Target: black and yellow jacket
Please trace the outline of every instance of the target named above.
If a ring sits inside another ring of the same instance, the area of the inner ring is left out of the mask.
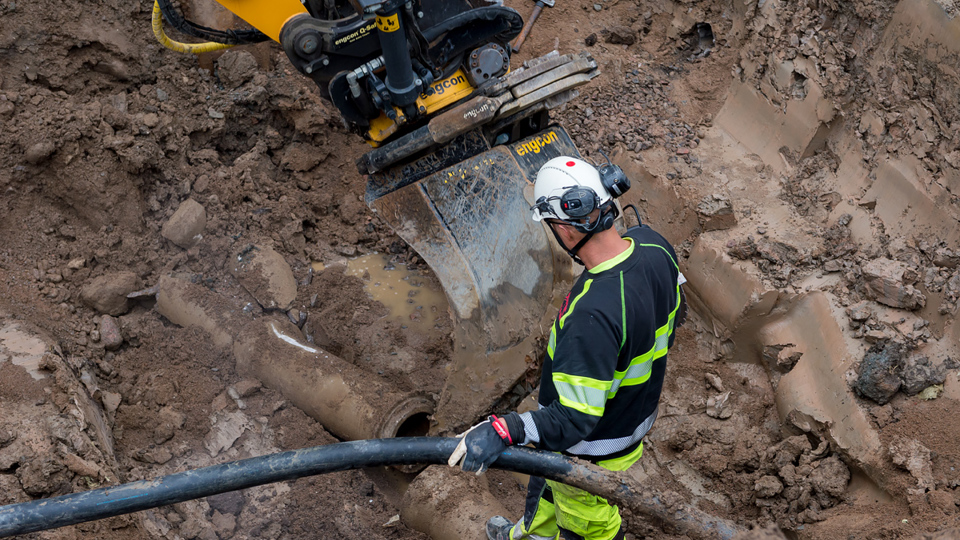
[[[647,226],[630,228],[625,238],[632,244],[625,252],[583,273],[565,299],[552,329],[544,362],[539,396],[540,410],[521,414],[525,436],[523,443],[535,443],[538,448],[570,454],[595,462],[624,456],[636,450],[655,420],[664,378],[667,352],[674,341],[674,324],[681,301],[678,279],[680,275],[675,251],[663,237]]]

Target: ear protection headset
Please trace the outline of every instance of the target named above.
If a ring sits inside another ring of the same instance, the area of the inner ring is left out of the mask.
[[[602,231],[612,228],[615,220],[619,213],[612,200],[622,196],[630,187],[630,180],[619,166],[612,164],[607,156],[601,152],[609,163],[597,168],[603,187],[611,194],[611,201],[603,205],[613,209],[610,211],[601,207],[600,198],[593,189],[583,186],[574,186],[564,192],[560,198],[560,208],[570,217],[576,219],[587,219],[586,223],[570,222],[579,232],[586,233]],[[596,208],[601,208],[601,213],[596,223],[590,225],[589,216]]]

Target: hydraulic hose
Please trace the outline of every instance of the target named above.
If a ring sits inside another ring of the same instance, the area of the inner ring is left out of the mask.
[[[186,471],[151,480],[146,480],[51,498],[0,507],[0,538],[106,518],[269,483],[359,468],[391,465],[444,464],[459,442],[457,438],[411,437],[354,441],[290,451]],[[631,477],[558,454],[519,447],[509,447],[492,466],[496,468],[551,479],[592,492],[633,511],[660,519],[678,529],[681,534],[696,538],[731,539],[743,530],[732,522],[706,514],[685,504],[664,501],[664,497],[641,485]]]
[[[159,43],[167,48],[177,52],[184,53],[198,54],[230,48],[235,45],[229,44],[209,42],[193,44],[174,41],[167,36],[163,29],[163,15],[160,6],[159,1],[155,0],[152,15],[152,26],[154,34]]]

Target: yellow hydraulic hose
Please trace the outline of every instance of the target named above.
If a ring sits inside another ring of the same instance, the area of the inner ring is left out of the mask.
[[[163,29],[163,17],[159,3],[155,0],[153,9],[152,20],[152,26],[154,34],[159,43],[165,47],[176,52],[198,54],[230,48],[235,45],[213,42],[195,43],[184,43],[171,40],[165,33]]]

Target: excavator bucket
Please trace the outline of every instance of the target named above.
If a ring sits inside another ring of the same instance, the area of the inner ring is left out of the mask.
[[[466,132],[435,152],[410,163],[369,176],[365,201],[429,264],[442,284],[450,303],[455,330],[454,354],[448,379],[436,408],[434,433],[456,431],[486,412],[524,376],[538,352],[537,342],[549,328],[554,288],[568,286],[572,276],[572,261],[557,245],[543,225],[530,219],[533,185],[538,170],[547,160],[561,155],[580,156],[578,151],[563,127],[553,126],[514,143],[491,147],[479,131]]]

